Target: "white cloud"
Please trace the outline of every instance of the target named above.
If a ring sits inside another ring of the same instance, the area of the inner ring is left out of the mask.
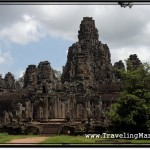
[[[0,41],[0,75],[1,73],[4,77],[6,73],[10,71],[12,66],[14,62],[14,59],[11,52],[10,48],[10,44],[6,42],[2,41]]]
[[[20,70],[18,74],[19,78],[23,76],[25,72],[24,70]]]
[[[5,75],[5,74],[11,70],[11,67],[14,61],[10,51],[8,49],[7,51],[5,50],[6,51],[2,50],[1,45],[0,46],[0,75],[1,73],[4,77]]]
[[[30,15],[25,14],[21,17],[23,17],[25,21],[29,21],[33,18],[29,16]]]
[[[47,5],[49,6],[42,6],[43,10],[41,15],[44,17],[39,17],[40,22],[44,25],[48,33],[52,36],[62,38],[66,40],[75,41],[77,40],[77,36],[81,20],[82,20],[84,16],[93,16],[94,10],[95,7],[86,5],[58,5],[53,6]]]
[[[4,58],[3,54],[0,54],[0,64],[3,64],[5,62],[5,58]]]
[[[147,62],[149,62],[150,60],[149,61],[150,56],[148,55],[150,50],[150,47],[140,46],[142,47],[135,47],[137,48],[133,47],[129,47],[114,49],[110,50],[111,54],[112,64],[113,64],[118,61],[121,60],[123,61],[127,59],[128,57],[129,59],[129,55],[133,54],[137,54],[139,59],[144,63]]]
[[[0,65],[4,64],[8,64],[13,62],[13,59],[9,51],[5,52],[0,51]]]
[[[27,44],[31,42],[37,42],[41,38],[47,35],[51,35],[52,37],[56,37],[71,41],[76,42],[80,23],[83,17],[88,16],[92,17],[95,21],[96,27],[98,28],[101,41],[109,46],[113,63],[121,59],[123,60],[127,58],[131,54],[136,53],[142,61],[150,61],[149,57],[150,45],[149,38],[150,40],[150,20],[149,22],[150,7],[149,5],[145,6],[139,6],[135,5],[130,9],[126,8],[122,8],[118,5],[109,5],[111,6],[103,5],[41,5],[31,5],[25,6],[21,5],[17,6],[12,6],[0,6],[0,21],[1,19],[0,28],[0,38],[12,42],[19,44]],[[3,58],[0,57],[0,62],[3,63]]]
[[[13,63],[13,59],[9,51],[4,53],[0,52],[0,74],[4,75],[11,70],[11,67]]]
[[[13,42],[19,44],[24,44],[22,45],[28,44],[28,43],[37,41],[43,36],[44,36],[42,32],[40,31],[41,29],[40,24],[35,20],[31,17],[27,15],[23,15],[24,20],[20,21],[19,21],[16,23],[15,23],[8,27],[6,27],[1,30],[0,31],[0,38],[4,40],[4,39],[10,42]]]
[[[143,36],[145,36],[144,31],[146,25],[149,21],[149,15],[150,11],[149,6],[139,6],[135,5],[130,9],[126,8],[122,8],[118,5],[32,5],[30,6],[1,6],[0,10],[0,14],[6,14],[5,15],[5,19],[0,15],[0,19],[2,20],[2,26],[5,21],[8,27],[8,24],[12,30],[17,34],[19,32],[20,33],[18,37],[20,36],[22,38],[17,38],[11,39],[12,42],[25,43],[37,41],[40,37],[39,34],[43,34],[45,35],[49,34],[54,37],[58,37],[62,38],[66,40],[77,41],[77,34],[79,29],[79,25],[81,21],[84,16],[89,16],[93,18],[99,31],[100,36],[100,40],[101,40],[116,48],[130,44],[138,44],[137,40],[139,40],[141,44],[145,44],[143,40]],[[33,34],[28,34],[29,32],[26,28],[30,25],[30,31]],[[39,26],[43,28],[38,32]],[[19,20],[23,17],[24,21]],[[4,27],[1,29],[6,29]],[[22,28],[20,32],[20,27]],[[4,34],[8,37],[6,33]]]
[[[66,51],[66,56],[68,53],[68,48]]]

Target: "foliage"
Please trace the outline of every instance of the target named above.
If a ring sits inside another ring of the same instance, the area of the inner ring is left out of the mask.
[[[128,132],[133,133],[144,132],[148,132],[150,129],[150,83],[150,65],[146,63],[141,65],[135,69],[132,64],[128,59],[126,62],[127,68],[127,70],[122,70],[120,71],[122,78],[122,91],[119,96],[118,99],[117,103],[112,105],[110,110],[108,114],[108,118],[110,119],[112,126],[113,131],[118,132]]]

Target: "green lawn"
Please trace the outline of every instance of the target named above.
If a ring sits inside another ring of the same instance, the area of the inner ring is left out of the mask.
[[[57,145],[62,144],[60,145],[65,144],[89,144],[93,145],[94,143],[94,145],[113,144],[150,144],[150,140],[146,139],[141,139],[143,140],[137,139],[138,140],[132,139],[102,139],[98,138],[96,139],[90,138],[86,138],[83,136],[71,136],[60,135],[56,136],[52,136],[45,140],[44,142],[38,144],[55,144]],[[0,133],[0,142],[1,144],[6,143],[7,143],[12,140],[15,139],[20,139],[30,137],[38,137],[35,135],[9,135],[5,133]]]
[[[93,139],[87,139],[83,136],[69,136],[62,135],[58,136],[54,136],[50,137],[46,140],[43,142],[41,143],[55,143],[59,144],[68,143],[76,143],[80,144],[85,143],[95,143],[95,140]]]
[[[104,144],[150,144],[150,140],[146,139],[145,141],[145,139],[139,140],[141,139],[134,140],[136,139],[100,139],[86,138],[83,136],[66,136],[62,135],[60,136],[56,136],[50,137],[43,142],[41,143],[44,144],[66,144],[64,143],[73,144],[97,144],[95,145],[99,144],[97,145]]]
[[[0,143],[3,143],[1,144],[6,143],[14,139],[20,139],[30,137],[35,137],[35,135],[9,135],[6,133],[0,133]]]

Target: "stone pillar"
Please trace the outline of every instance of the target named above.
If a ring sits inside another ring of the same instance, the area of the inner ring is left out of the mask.
[[[56,118],[58,118],[58,104],[59,102],[57,97],[56,102]]]
[[[70,100],[71,100],[69,95],[68,99],[69,97],[68,102],[67,112],[70,112],[70,106],[71,108],[70,104]]]
[[[33,114],[34,110],[34,106],[33,108],[34,103],[32,102],[30,102],[31,107],[30,111],[30,115],[31,121],[32,122],[34,118]]]
[[[89,117],[88,116],[87,110],[88,106],[88,102],[86,102],[85,105],[85,118]]]
[[[57,118],[59,118],[60,109],[59,104],[59,98],[57,98]]]
[[[61,111],[61,101],[58,97],[57,101],[58,99],[57,108],[57,118],[61,118],[61,114],[62,116]]]
[[[54,112],[54,118],[57,118],[57,108],[58,102],[56,97],[54,97],[54,110],[55,114]]]
[[[26,119],[30,119],[31,117],[32,109],[31,106],[32,108],[31,103],[30,101],[26,101],[25,104],[25,117]]]
[[[65,118],[68,112],[68,101],[65,101]]]
[[[63,101],[62,106],[62,118],[65,118],[65,105]]]
[[[43,117],[43,108],[41,106],[39,109],[39,119],[42,119]]]
[[[5,124],[9,122],[10,121],[8,112],[6,111],[4,111],[3,114],[3,121],[1,121]]]
[[[59,100],[59,109],[58,107],[59,118],[62,118],[62,112],[61,114],[62,107],[62,103],[60,98]]]
[[[77,106],[77,118],[84,119],[85,119],[85,110],[86,112],[84,105],[80,103],[78,103]]]
[[[43,102],[43,119],[44,121],[48,121],[48,98],[45,98]]]
[[[77,104],[76,108],[77,107],[76,111],[77,109],[77,118],[79,118],[80,114],[79,116],[80,112],[80,104]]]
[[[43,120],[43,106],[42,108],[39,104],[37,107],[39,107],[35,109],[37,109],[36,118],[39,122],[42,118]]]

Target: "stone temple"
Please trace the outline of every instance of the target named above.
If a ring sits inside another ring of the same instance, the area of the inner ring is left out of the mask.
[[[95,26],[95,21],[90,17],[84,17],[80,24],[80,28],[78,32],[78,41],[70,46],[68,50],[67,61],[62,71],[61,78],[57,78],[54,70],[51,66],[49,61],[44,61],[39,63],[38,66],[34,65],[29,65],[26,69],[24,77],[24,83],[22,88],[17,81],[15,81],[14,77],[9,71],[3,79],[0,75],[0,109],[1,123],[11,122],[10,116],[19,116],[21,122],[49,122],[52,120],[62,120],[68,117],[75,122],[85,120],[89,117],[94,121],[101,123],[107,122],[106,112],[107,112],[112,103],[114,103],[118,94],[121,90],[121,80],[120,76],[116,70],[119,69],[124,69],[125,67],[122,61],[116,62],[113,66],[111,63],[111,56],[110,51],[108,46],[99,41],[99,36],[97,28]],[[129,57],[137,64],[141,63],[135,54]]]

